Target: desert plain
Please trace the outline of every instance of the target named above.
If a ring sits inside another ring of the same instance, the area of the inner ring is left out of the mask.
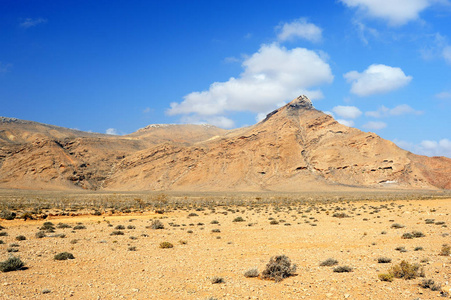
[[[370,193],[365,195],[352,193],[307,195],[303,194],[208,194],[204,195],[162,194],[71,194],[63,193],[39,194],[1,192],[2,211],[15,212],[17,217],[12,220],[0,219],[0,261],[5,261],[12,255],[21,259],[26,265],[20,270],[0,273],[0,299],[436,299],[449,296],[451,285],[451,259],[444,245],[450,244],[451,200],[449,193],[440,191],[433,193]],[[278,282],[262,279],[261,274],[272,256],[285,255],[298,267],[294,273]],[[421,272],[413,279],[394,278],[392,282],[380,280],[379,274],[386,274],[402,261],[419,265]],[[73,253],[74,259],[56,260],[55,255],[64,252]],[[259,277],[245,277],[245,272],[258,269]],[[319,266],[329,258],[338,262],[333,266]],[[349,267],[349,272],[336,272],[336,267]],[[161,248],[164,242],[172,244],[173,248]],[[427,280],[435,284],[423,286]],[[416,232],[413,238],[407,234]]]

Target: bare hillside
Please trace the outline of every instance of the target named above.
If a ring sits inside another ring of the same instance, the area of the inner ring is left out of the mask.
[[[315,109],[308,97],[300,96],[288,104],[272,112],[261,122],[253,126],[229,131],[207,125],[150,125],[127,136],[115,136],[89,133],[17,119],[2,118],[0,124],[0,188],[50,189],[135,190],[223,191],[301,191],[338,189],[342,190],[357,187],[382,188],[451,189],[451,159],[443,157],[428,157],[416,155],[401,149],[394,144],[372,133],[365,132],[339,124],[333,117]]]

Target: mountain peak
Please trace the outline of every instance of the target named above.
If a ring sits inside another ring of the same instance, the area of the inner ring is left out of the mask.
[[[308,97],[304,95],[301,95],[289,103],[288,102],[287,106],[292,109],[297,109],[301,108],[306,109],[313,109],[313,105],[311,101]]]
[[[290,114],[301,109],[308,110],[314,109],[313,105],[311,101],[308,97],[304,95],[300,95],[300,96],[296,98],[287,104],[283,107],[277,109],[268,114],[267,114],[266,118],[261,122],[265,122],[270,118],[279,112],[279,111],[288,110]]]

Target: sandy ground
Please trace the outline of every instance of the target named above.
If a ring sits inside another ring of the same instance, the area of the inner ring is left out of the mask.
[[[14,243],[19,245],[17,254],[26,264],[27,269],[0,274],[0,299],[413,299],[441,299],[440,292],[419,287],[420,278],[410,280],[396,279],[392,282],[381,282],[377,274],[387,272],[391,266],[405,260],[423,265],[427,277],[442,285],[443,290],[449,289],[451,278],[451,257],[438,255],[444,243],[451,244],[451,199],[381,202],[358,202],[278,207],[217,207],[215,211],[178,210],[160,215],[150,213],[116,216],[53,217],[46,220],[56,224],[61,222],[74,226],[79,221],[87,228],[82,230],[58,229],[42,239],[34,236],[45,221],[1,220],[0,224],[8,235],[0,237],[4,242],[0,247],[0,261],[6,260],[10,254],[6,251]],[[285,254],[298,266],[296,274],[278,283],[243,276],[244,272],[252,268],[262,271],[271,256]],[[337,259],[340,266],[350,266],[354,270],[349,273],[334,273],[332,267],[320,267],[320,263],[329,258]],[[76,259],[63,261],[54,260],[54,255],[65,251],[72,253]],[[425,237],[410,239],[401,239],[402,234],[416,230],[423,232]],[[154,218],[160,218],[166,228],[158,230],[147,228]],[[117,225],[125,225],[124,235],[111,235]],[[380,264],[376,259],[382,256],[392,258],[392,263]],[[162,249],[158,246],[166,240],[175,246],[170,249]],[[216,276],[223,277],[224,283],[212,284],[211,279]],[[344,212],[351,217],[339,218],[331,216],[336,212]],[[425,219],[433,219],[445,225],[425,224]],[[406,226],[399,229],[390,228],[395,222]],[[402,253],[394,249],[403,245],[408,252]],[[269,217],[282,222],[271,226]],[[232,222],[238,216],[244,218],[245,222]],[[17,235],[24,235],[27,240],[17,241]],[[64,238],[50,236],[56,234],[65,234]],[[414,251],[414,247],[424,247],[419,251]],[[136,247],[136,251],[130,251],[128,247]],[[194,211],[198,216],[187,216]],[[220,224],[210,224],[215,219]],[[127,229],[130,224],[136,228]],[[218,228],[220,233],[211,231]]]

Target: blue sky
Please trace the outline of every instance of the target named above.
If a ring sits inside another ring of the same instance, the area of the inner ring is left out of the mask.
[[[208,123],[226,128],[233,128],[254,124],[270,111],[304,93],[312,99],[315,107],[331,114],[342,123],[367,131],[372,131],[408,150],[422,154],[451,156],[451,3],[447,0],[397,0],[275,1],[200,1],[43,1],[0,0],[0,115],[100,133],[126,134],[153,123]]]

